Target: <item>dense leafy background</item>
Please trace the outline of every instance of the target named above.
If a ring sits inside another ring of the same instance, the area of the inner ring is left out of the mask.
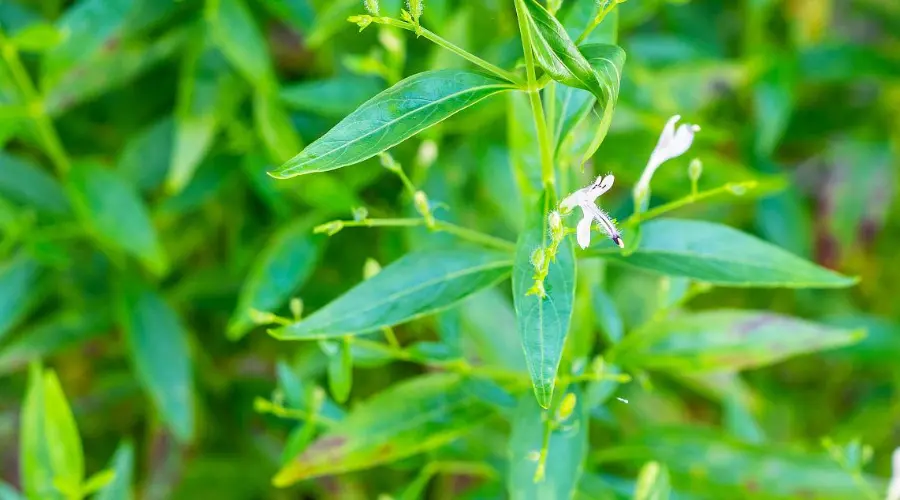
[[[362,0],[4,0],[0,2],[0,469],[0,498],[376,498],[665,498],[883,498],[892,450],[900,444],[900,342],[895,191],[900,141],[900,4],[892,0],[630,0],[617,6],[577,49],[573,44],[604,1],[564,0],[554,17],[537,0],[426,0],[420,20],[401,21],[400,0],[381,0],[380,14],[398,19],[393,27],[375,23],[360,32],[346,17],[365,13]],[[598,173],[613,172],[618,181],[601,202],[622,223],[628,247],[623,254],[598,235],[587,252],[566,241],[549,269],[546,298],[529,295],[531,251],[546,240],[546,208],[556,197],[541,191],[541,155],[527,94],[512,89],[525,79],[516,3],[538,63],[554,81],[543,89],[561,196]],[[703,160],[699,192],[718,191],[639,226],[630,194],[666,120],[675,113],[703,126],[690,153],[661,167],[653,181],[651,211],[690,194],[689,159]],[[433,43],[434,33],[514,74],[512,84]],[[404,218],[402,227],[314,227],[335,219],[365,221]],[[428,200],[415,199],[389,158],[375,156],[386,148]],[[602,143],[584,173],[578,167]]]

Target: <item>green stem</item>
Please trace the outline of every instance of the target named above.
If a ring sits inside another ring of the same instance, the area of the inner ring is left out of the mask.
[[[57,170],[61,175],[65,175],[70,168],[71,163],[65,151],[47,112],[42,99],[36,89],[19,57],[16,47],[5,35],[4,31],[0,27],[0,52],[8,67],[13,79],[27,102],[28,113],[34,120],[38,135],[45,148],[47,154]]]
[[[639,222],[654,218],[677,209],[703,200],[725,194],[735,194],[734,189],[743,190],[747,190],[754,189],[759,186],[757,181],[743,181],[745,182],[729,183],[717,188],[691,195],[659,206],[641,213],[636,213],[629,217],[622,225],[622,227],[635,227]]]
[[[436,220],[434,228],[436,230],[446,232],[457,236],[463,239],[486,246],[495,248],[501,250],[511,252],[515,250],[515,243],[467,228],[444,221]]]
[[[550,134],[547,126],[546,119],[537,84],[531,34],[528,24],[526,8],[522,0],[516,0],[515,4],[525,61],[527,85],[525,90],[529,97],[538,138],[542,170],[542,179],[545,189],[550,189],[555,182],[553,159]]]
[[[523,83],[518,75],[514,73],[499,67],[455,45],[449,41],[430,31],[420,26],[417,30],[415,25],[408,22],[387,17],[376,17],[372,20],[377,23],[388,25],[411,31],[416,32],[425,38],[476,65],[496,75],[517,85],[522,86]]]
[[[613,0],[604,10],[599,13],[585,29],[575,42],[576,46],[581,44],[589,35],[604,19],[608,13],[612,11],[618,3],[617,1]]]

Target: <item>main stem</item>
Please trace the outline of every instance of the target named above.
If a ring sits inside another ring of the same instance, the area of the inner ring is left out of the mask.
[[[535,74],[535,64],[533,55],[531,34],[528,25],[526,8],[522,0],[515,0],[515,6],[524,54],[526,70],[526,92],[529,97],[537,134],[541,161],[542,181],[545,189],[550,189],[555,183],[555,177],[550,134],[547,125],[542,102],[540,96]]]

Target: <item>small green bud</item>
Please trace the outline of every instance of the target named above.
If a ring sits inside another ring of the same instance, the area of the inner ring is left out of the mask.
[[[421,143],[417,151],[416,160],[417,165],[426,168],[432,165],[436,161],[438,154],[438,145],[434,140],[428,139]]]
[[[367,258],[364,264],[363,271],[363,277],[366,281],[381,272],[382,268],[380,264],[375,259],[371,258]]]
[[[388,170],[395,173],[399,172],[401,168],[400,164],[396,162],[392,156],[388,152],[379,153],[379,158],[382,166]]]
[[[379,7],[378,0],[364,0],[364,4],[366,11],[375,16],[379,16]]]
[[[253,402],[254,410],[255,411],[262,414],[269,413],[272,411],[273,406],[271,402],[261,397],[257,397]]]
[[[539,272],[543,270],[543,266],[545,261],[545,253],[543,248],[539,248],[534,250],[530,257],[531,263],[535,269],[535,270]]]
[[[567,393],[563,399],[558,410],[558,421],[562,422],[566,420],[571,416],[573,412],[577,402],[577,396],[573,393]]]
[[[344,227],[344,221],[336,220],[334,221],[328,222],[315,227],[312,231],[316,234],[326,233],[330,237],[341,231]]]
[[[434,227],[434,219],[432,215],[429,201],[426,194],[420,190],[415,192],[413,199],[415,208],[420,215],[425,218],[427,227]]]
[[[548,0],[547,5],[547,9],[551,14],[555,14],[558,11],[562,5],[562,0]]]
[[[404,51],[403,40],[393,29],[382,27],[378,32],[378,39],[381,44],[389,53],[397,55],[402,55]]]
[[[699,180],[702,174],[702,162],[698,158],[694,158],[689,164],[688,173],[690,179],[694,184]]]
[[[256,309],[251,308],[249,313],[252,321],[258,325],[265,325],[275,323],[277,322],[277,317],[273,313],[264,311],[260,311]]]
[[[424,8],[423,0],[407,0],[407,7],[410,14],[412,18],[414,23],[418,26],[420,17],[422,16]]]
[[[558,211],[551,211],[548,216],[548,222],[550,233],[551,238],[555,241],[560,241],[564,237],[565,233],[560,214]]]
[[[541,298],[546,297],[546,291],[543,280],[536,280],[531,288],[526,292],[526,296],[535,295]]]
[[[295,321],[299,321],[302,317],[303,307],[303,301],[298,297],[294,297],[290,299],[289,308],[291,312],[292,316]]]
[[[355,23],[360,29],[359,31],[361,32],[373,22],[372,16],[366,15],[355,15],[353,16],[349,16],[347,20],[352,23]]]
[[[366,207],[357,207],[353,209],[353,219],[356,221],[360,221],[365,220],[368,216],[368,211]]]

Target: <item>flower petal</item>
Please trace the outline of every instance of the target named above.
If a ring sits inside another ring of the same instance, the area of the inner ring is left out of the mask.
[[[581,221],[577,224],[576,231],[576,239],[579,245],[582,249],[586,249],[590,244],[590,238],[591,226],[593,219],[586,211]]]
[[[575,207],[580,205],[584,197],[584,190],[580,189],[572,193],[565,198],[560,202],[560,208],[563,213],[568,213],[572,211]]]
[[[597,198],[609,190],[612,186],[615,180],[614,176],[611,174],[606,176],[599,176],[595,182],[590,186],[586,195],[586,199],[591,203],[595,203]]]
[[[696,132],[700,130],[700,126],[688,124],[682,124],[674,131],[670,130],[670,125],[674,127],[674,120],[679,117],[676,114],[667,124],[660,138],[658,145],[651,155],[647,168],[653,170],[666,161],[677,157],[685,153],[691,146]]]
[[[671,141],[675,134],[675,124],[681,119],[681,115],[674,115],[668,120],[661,133],[657,145],[655,149],[657,150],[661,149],[666,148]]]

